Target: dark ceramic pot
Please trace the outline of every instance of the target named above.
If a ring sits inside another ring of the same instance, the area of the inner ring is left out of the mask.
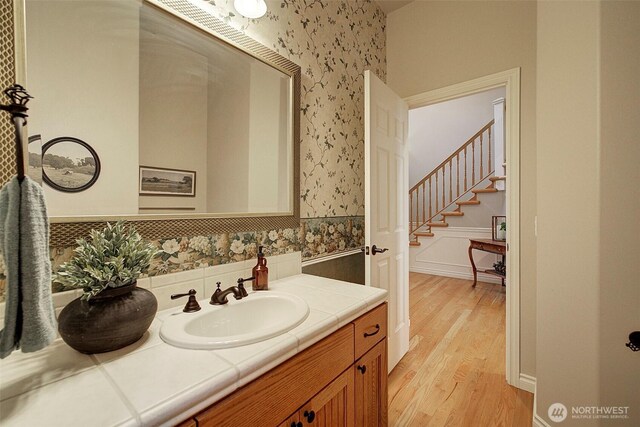
[[[154,295],[148,290],[137,288],[137,282],[133,284],[117,288],[107,288],[88,301],[84,301],[79,298],[68,304],[61,312],[58,319],[58,330],[63,340],[71,347],[78,351],[86,354],[101,353],[116,350],[138,341],[148,329],[157,311],[157,301]]]

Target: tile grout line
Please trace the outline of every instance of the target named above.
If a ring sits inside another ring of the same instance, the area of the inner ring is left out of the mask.
[[[97,367],[115,391],[125,406],[133,416],[136,421],[138,425],[142,425],[140,414],[136,411],[133,405],[129,400],[121,389],[115,381],[94,355],[89,355],[94,361],[97,365]]]

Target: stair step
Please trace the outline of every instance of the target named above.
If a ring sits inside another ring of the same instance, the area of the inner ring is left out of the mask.
[[[500,181],[504,181],[506,180],[506,176],[494,176],[489,178],[489,180],[492,182]]]
[[[409,244],[409,246],[419,246],[422,244],[418,241],[410,241]]]
[[[475,189],[471,191],[476,194],[481,193],[489,193],[498,192],[498,190],[496,188],[490,187],[489,188]]]
[[[448,227],[449,224],[445,222],[430,222],[426,224],[426,225],[430,227]]]
[[[442,212],[441,215],[444,216],[464,216],[464,213],[462,212],[456,211],[453,211],[449,212]]]
[[[464,201],[456,202],[456,204],[460,206],[465,205],[477,205],[481,203],[479,200],[466,200],[468,201]]]
[[[433,237],[434,235],[434,233],[430,232],[413,232],[414,236],[419,237]]]

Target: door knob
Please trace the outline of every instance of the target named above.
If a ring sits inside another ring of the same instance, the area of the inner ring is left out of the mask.
[[[376,255],[378,253],[383,253],[389,250],[388,249],[388,248],[379,249],[376,245],[374,245],[371,247],[372,255]]]
[[[635,331],[629,334],[629,342],[625,344],[630,349],[635,352],[640,350],[640,331]]]

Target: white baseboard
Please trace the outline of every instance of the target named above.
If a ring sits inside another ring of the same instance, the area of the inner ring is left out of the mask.
[[[535,406],[534,409],[534,414],[532,422],[532,426],[535,427],[551,427],[546,421],[538,416],[536,412],[535,414]]]
[[[520,373],[519,378],[518,388],[527,391],[531,393],[535,393],[536,379],[535,377],[526,374]]]
[[[532,416],[532,426],[535,427],[551,427],[544,419],[537,414],[537,393],[535,393],[535,385],[534,388],[534,396]]]
[[[442,276],[456,278],[468,280],[473,280],[473,274],[469,273],[465,273],[442,269],[429,268],[423,267],[414,266],[409,268],[411,272],[428,274]],[[486,282],[496,284],[501,284],[501,280],[494,276],[478,272],[478,281]]]

